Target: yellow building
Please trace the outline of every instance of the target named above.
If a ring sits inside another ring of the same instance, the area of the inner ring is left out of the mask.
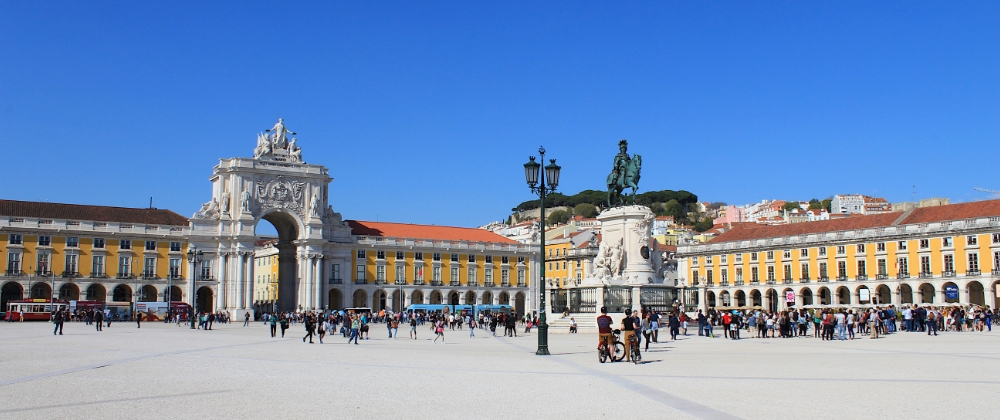
[[[278,301],[279,269],[278,258],[277,239],[257,240],[254,254],[255,274],[254,300],[255,304],[266,308],[268,304],[274,304]]]
[[[6,308],[8,301],[25,298],[51,298],[55,289],[55,298],[67,300],[92,300],[112,302],[161,301],[167,297],[167,290],[172,289],[172,300],[187,300],[185,284],[188,270],[185,255],[187,248],[186,231],[187,219],[169,210],[128,208],[0,200],[0,257],[4,262],[5,270],[1,280],[2,308]]]
[[[572,287],[580,284],[582,280],[591,274],[593,259],[596,255],[600,236],[593,230],[567,231],[546,240],[546,246],[545,253],[547,286],[555,288],[563,288]],[[563,228],[556,228],[552,230],[558,230]]]
[[[790,307],[839,305],[949,303],[997,305],[997,285],[1000,278],[1000,199],[935,207],[917,208],[906,211],[786,225],[766,226],[746,223],[737,225],[706,244],[679,247],[679,268],[682,283],[697,290],[688,304],[703,307],[747,307],[760,306],[774,310]]]
[[[368,307],[375,310],[388,309],[398,310],[412,304],[463,304],[510,305],[520,314],[532,306],[530,273],[534,273],[532,247],[483,229],[348,220],[356,244],[348,277],[352,280],[342,288],[352,307]],[[344,299],[339,288],[330,289],[329,301],[332,308],[337,309],[344,307]],[[334,284],[341,284],[345,270],[335,266],[332,270],[335,277],[329,280]]]

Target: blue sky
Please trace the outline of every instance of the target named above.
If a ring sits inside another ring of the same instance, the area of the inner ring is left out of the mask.
[[[504,217],[512,206],[530,198],[521,166],[540,144],[563,166],[561,192],[602,187],[619,139],[628,138],[631,152],[643,154],[642,190],[687,189],[704,200],[746,203],[766,198],[805,199],[841,193],[863,193],[901,200],[942,195],[959,202],[989,197],[971,187],[1000,188],[992,159],[1000,150],[1000,3],[992,2],[382,2],[265,3],[261,2],[4,2],[0,41],[0,142],[6,155],[0,198],[143,207],[153,195],[154,205],[189,215],[210,197],[209,174],[220,157],[251,156],[257,134],[282,117],[297,134],[306,161],[330,167],[332,205],[347,218],[449,225],[474,226]]]

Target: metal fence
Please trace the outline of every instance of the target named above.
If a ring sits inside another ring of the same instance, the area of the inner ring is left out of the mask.
[[[569,302],[570,312],[575,313],[596,313],[597,299],[598,288],[584,288],[582,289],[571,289],[569,295]]]
[[[618,313],[622,312],[626,309],[630,309],[632,305],[632,301],[631,288],[622,286],[607,286],[604,291],[604,306],[607,307],[609,313]]]
[[[676,297],[674,290],[665,288],[642,287],[640,291],[640,301],[641,307],[651,310],[666,312],[673,309],[672,303]]]
[[[550,304],[552,313],[561,313],[566,311],[567,307],[567,290],[557,290],[551,290],[551,295]]]

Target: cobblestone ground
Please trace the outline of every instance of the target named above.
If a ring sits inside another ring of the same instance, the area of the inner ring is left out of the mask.
[[[725,340],[688,336],[678,341],[655,344],[644,354],[645,364],[598,363],[594,335],[551,334],[551,357],[533,356],[537,337],[495,338],[479,329],[474,339],[465,331],[446,332],[447,344],[435,344],[427,327],[418,328],[419,340],[405,339],[407,329],[400,329],[401,338],[388,340],[385,328],[373,324],[370,339],[351,346],[341,336],[328,337],[325,344],[303,344],[301,326],[293,326],[285,338],[271,339],[266,326],[218,325],[210,332],[159,324],[114,324],[100,333],[80,323],[66,324],[64,336],[52,336],[49,323],[0,324],[0,418],[332,418],[670,418],[746,418],[750,419],[809,418],[992,418],[1000,407],[1000,333],[944,333],[937,338],[915,333],[897,333],[882,339],[827,343],[814,338]]]

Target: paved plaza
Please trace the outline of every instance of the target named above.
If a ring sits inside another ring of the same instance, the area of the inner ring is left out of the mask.
[[[67,323],[64,336],[52,336],[50,323],[0,323],[0,386],[0,418],[249,418],[622,418],[717,418],[937,418],[992,417],[1000,407],[1000,333],[945,333],[936,338],[916,333],[899,333],[875,340],[866,338],[848,342],[825,342],[815,338],[726,340],[689,336],[676,342],[653,344],[642,365],[597,363],[594,334],[551,334],[552,357],[533,356],[536,337],[494,338],[481,329],[472,340],[466,331],[446,332],[447,344],[435,344],[427,327],[419,327],[420,339],[388,338],[382,325],[372,325],[371,339],[351,346],[340,336],[327,337],[326,344],[303,344],[301,325],[291,327],[285,339],[272,339],[262,323],[218,325],[211,332],[148,322],[137,330],[134,323],[114,324],[100,333],[81,323]]]

